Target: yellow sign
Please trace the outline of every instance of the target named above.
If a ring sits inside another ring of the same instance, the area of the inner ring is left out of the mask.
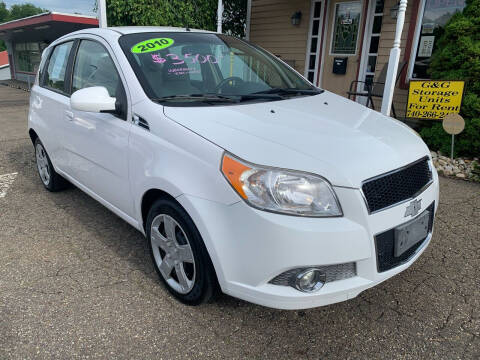
[[[411,80],[409,87],[409,93],[406,112],[406,118],[429,119],[436,119],[441,120],[447,115],[453,113],[459,113],[462,100],[464,85],[464,81],[433,81]]]

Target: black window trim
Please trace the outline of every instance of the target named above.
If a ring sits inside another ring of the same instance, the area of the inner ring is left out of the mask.
[[[69,85],[69,97],[73,92],[73,80],[75,64],[79,49],[82,41],[89,41],[94,42],[100,45],[105,50],[112,60],[115,70],[122,85],[123,90],[124,94],[124,100],[127,102],[124,117],[122,117],[116,114],[111,114],[115,117],[121,120],[128,121],[128,116],[129,102],[126,88],[125,83],[122,78],[121,74],[114,60],[114,55],[110,52],[106,46],[96,39],[90,37],[80,36],[74,39],[76,40],[75,48],[72,47],[73,52],[73,56],[68,60],[72,62],[69,65],[69,77],[68,81]]]
[[[69,80],[70,75],[69,74],[70,66],[72,58],[73,50],[77,39],[72,38],[68,38],[63,41],[56,44],[49,51],[48,58],[43,67],[41,77],[39,80],[39,86],[48,90],[59,94],[67,97],[71,97],[68,91],[66,91]],[[50,87],[45,84],[45,77],[48,72],[48,68],[50,61],[55,49],[59,46],[70,42],[72,42],[72,47],[70,48],[70,52],[68,57],[67,64],[65,72],[64,87],[64,91],[54,88]]]

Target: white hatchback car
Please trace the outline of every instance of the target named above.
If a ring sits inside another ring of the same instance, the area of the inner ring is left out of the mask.
[[[185,29],[152,27],[127,27],[83,30],[59,38],[44,51],[37,80],[32,89],[28,122],[41,180],[49,191],[61,190],[70,182],[88,194],[147,236],[156,270],[170,292],[185,304],[197,304],[210,300],[219,291],[255,303],[282,309],[308,308],[346,300],[406,269],[416,260],[430,242],[439,193],[438,178],[426,146],[413,130],[401,123],[356,103],[313,86],[294,70],[268,52],[239,39],[215,33]]]

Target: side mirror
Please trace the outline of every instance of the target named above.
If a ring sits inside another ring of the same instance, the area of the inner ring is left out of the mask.
[[[106,88],[101,86],[90,87],[81,89],[76,91],[71,95],[70,102],[71,108],[75,110],[90,112],[115,112],[116,110],[115,104],[116,98],[110,96]]]

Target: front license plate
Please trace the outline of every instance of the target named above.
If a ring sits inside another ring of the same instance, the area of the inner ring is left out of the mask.
[[[415,219],[396,228],[395,229],[395,237],[394,256],[397,257],[401,256],[402,254],[413,246],[427,237],[429,231],[429,227],[430,211],[424,211],[420,216]]]

